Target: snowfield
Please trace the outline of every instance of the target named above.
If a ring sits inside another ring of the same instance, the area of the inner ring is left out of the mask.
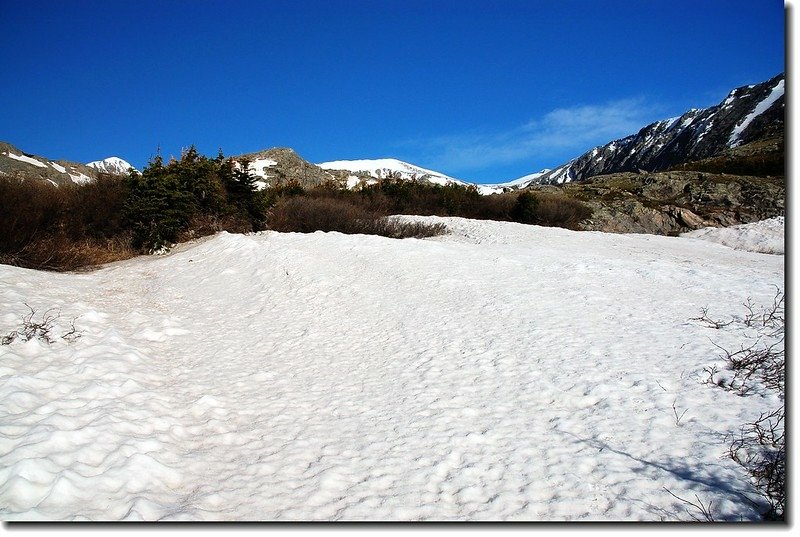
[[[52,307],[59,316],[51,331],[54,342],[16,340],[0,348],[0,520],[485,520],[570,521],[689,520],[700,514],[670,494],[710,506],[716,520],[758,519],[758,512],[740,496],[757,497],[745,470],[728,458],[725,436],[782,403],[767,392],[744,398],[706,384],[704,368],[719,361],[718,347],[739,347],[740,334],[693,321],[703,307],[719,319],[741,314],[745,299],[767,306],[784,284],[784,256],[743,251],[697,238],[602,234],[497,222],[428,217],[448,225],[449,235],[419,241],[333,233],[232,235],[225,233],[177,248],[169,255],[137,258],[90,272],[57,275],[0,265],[0,337],[20,328],[29,304],[38,320]],[[60,338],[73,324],[82,336],[71,343]]]
[[[683,234],[684,237],[698,238],[719,243],[736,249],[757,252],[784,255],[784,232],[785,226],[784,217],[780,216],[751,224],[747,224],[723,228],[705,228],[696,230]]]

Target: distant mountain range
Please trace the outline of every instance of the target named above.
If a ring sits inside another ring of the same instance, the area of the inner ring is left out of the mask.
[[[235,157],[248,160],[250,170],[259,177],[260,186],[291,179],[306,187],[331,181],[348,188],[392,177],[404,180],[412,179],[438,184],[474,185],[483,195],[526,188],[541,184],[561,184],[613,173],[669,170],[680,165],[725,154],[754,143],[767,141],[783,149],[784,125],[784,74],[764,82],[735,89],[719,104],[710,108],[690,110],[680,116],[652,123],[635,134],[592,149],[580,156],[551,170],[546,169],[506,182],[490,185],[478,185],[449,176],[443,173],[391,158],[332,161],[313,165],[288,148],[275,148]],[[26,153],[7,143],[0,142],[0,175],[20,174],[49,181],[55,184],[82,183],[93,180],[101,173],[124,174],[133,166],[117,156],[85,164],[44,158]]]
[[[710,158],[749,143],[773,139],[782,142],[784,134],[784,75],[781,74],[765,82],[735,89],[718,105],[703,109],[692,109],[680,116],[656,122],[648,125],[635,134],[595,148],[535,179],[531,183],[554,184],[583,180],[595,176],[622,172],[663,171],[688,162]]]
[[[442,173],[392,158],[377,159],[343,160],[325,162],[316,165],[323,169],[349,172],[347,179],[347,185],[350,189],[363,182],[367,183],[389,178],[395,178],[407,180],[416,179],[439,185],[454,184],[465,186],[475,186],[481,194],[492,194],[515,188],[521,184],[526,184],[550,170],[546,170],[504,183],[479,185],[455,178]]]
[[[547,169],[506,182],[490,185],[476,185],[481,192],[487,194],[528,187],[539,184],[556,184],[584,180],[594,176],[623,172],[662,171],[684,164],[734,152],[738,148],[756,142],[772,141],[782,149],[784,133],[785,99],[785,76],[781,74],[763,83],[736,88],[718,105],[703,109],[691,109],[682,115],[653,123],[644,127],[636,134],[596,147],[580,156],[552,170]],[[366,176],[379,179],[392,175],[407,179],[413,176],[426,178],[430,182],[441,183],[471,184],[438,172],[394,159],[376,159],[326,162],[318,165],[327,170],[344,170],[360,173],[359,178]]]
[[[8,143],[0,142],[0,176],[16,176],[45,180],[56,185],[69,184],[83,184],[97,179],[101,173],[121,174],[126,173],[133,166],[118,157],[112,157],[86,164],[62,160],[52,160],[42,157],[26,153]]]

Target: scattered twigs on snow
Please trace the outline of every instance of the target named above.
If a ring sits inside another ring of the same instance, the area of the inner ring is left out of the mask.
[[[776,293],[770,306],[758,309],[749,297],[743,305],[747,313],[743,317],[726,322],[710,319],[707,309],[703,309],[701,317],[693,319],[704,322],[711,328],[720,329],[735,323],[741,328],[746,341],[734,352],[714,343],[720,351],[724,364],[722,369],[717,364],[704,368],[708,376],[707,382],[743,397],[759,391],[766,390],[777,394],[782,403],[785,398],[785,312],[784,305],[785,295],[776,286]],[[776,410],[760,414],[759,418],[742,426],[738,435],[731,435],[728,455],[749,472],[756,488],[769,505],[769,510],[762,515],[766,520],[783,520],[785,503],[785,439],[784,428],[785,404]]]
[[[697,494],[695,494],[696,503],[685,499],[678,496],[665,487],[663,487],[665,491],[678,500],[700,512],[700,516],[697,515],[692,511],[687,508],[686,511],[693,520],[700,521],[715,522],[711,509],[713,501],[709,501],[707,506],[704,504]]]
[[[677,402],[677,398],[673,403],[672,406],[673,412],[675,416],[676,426],[680,426],[681,425],[681,421],[685,415],[688,411],[688,409],[684,409],[682,413],[679,414],[676,406]]]
[[[22,325],[19,329],[11,331],[0,340],[1,345],[10,345],[14,340],[28,341],[36,339],[51,344],[59,338],[71,343],[81,337],[82,333],[76,329],[74,323],[75,319],[72,320],[68,330],[60,336],[54,336],[53,331],[57,322],[60,318],[60,310],[53,308],[46,310],[41,316],[41,320],[36,320],[36,311],[25,302],[25,306],[29,309],[29,313],[23,316]]]

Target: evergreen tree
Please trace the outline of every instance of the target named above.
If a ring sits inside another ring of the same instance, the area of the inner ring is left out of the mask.
[[[534,224],[539,223],[539,200],[534,194],[528,191],[523,192],[517,197],[516,202],[511,212],[512,219],[517,222],[527,224]]]
[[[165,168],[159,155],[140,174],[133,172],[127,176],[128,198],[125,204],[125,217],[133,233],[133,246],[149,250],[158,249],[175,240],[179,232],[185,228],[194,211],[192,196],[183,189],[175,174],[169,172],[169,166]]]
[[[221,150],[215,160],[201,155],[191,146],[183,152],[180,160],[172,160],[166,167],[158,154],[140,174],[132,173],[127,179],[129,193],[125,208],[125,215],[129,226],[133,232],[133,242],[135,247],[147,250],[157,249],[175,241],[180,233],[188,229],[192,222],[201,222],[203,232],[211,232],[223,229],[247,230],[262,229],[265,218],[265,205],[264,196],[259,194],[256,184],[256,178],[249,170],[248,161],[238,165],[231,159],[226,159]]]

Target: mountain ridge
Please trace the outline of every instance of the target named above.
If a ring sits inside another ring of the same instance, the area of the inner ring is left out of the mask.
[[[94,161],[87,164],[65,160],[54,160],[24,152],[10,143],[0,141],[0,176],[20,176],[47,181],[57,186],[68,184],[84,184],[96,180],[101,173],[116,175],[125,174],[132,166],[119,157],[111,157],[98,161]]]
[[[302,158],[292,148],[276,147],[232,157],[238,161],[247,160],[251,171],[258,177],[260,186],[291,180],[308,187],[331,182],[347,189],[391,177],[407,180],[413,179],[439,185],[452,184],[475,187],[482,195],[529,188],[538,184],[560,184],[613,173],[662,171],[726,154],[732,154],[757,142],[765,142],[758,150],[783,155],[785,73],[781,73],[765,82],[734,88],[720,104],[706,108],[693,108],[679,116],[651,123],[633,134],[596,147],[553,169],[546,169],[507,181],[490,184],[477,184],[394,158],[337,160],[314,164]],[[22,174],[57,184],[73,183],[82,184],[97,178],[99,173],[123,174],[133,167],[118,156],[83,164],[69,161],[53,160],[23,152],[9,143],[0,142],[0,175]]]
[[[782,146],[784,123],[784,87],[785,75],[782,73],[762,83],[739,87],[731,91],[725,100],[714,106],[702,109],[692,108],[680,116],[651,123],[633,134],[594,148],[543,175],[530,184],[556,184],[584,180],[590,177],[622,172],[663,171],[690,162],[710,158],[729,150],[762,139],[779,139]]]

